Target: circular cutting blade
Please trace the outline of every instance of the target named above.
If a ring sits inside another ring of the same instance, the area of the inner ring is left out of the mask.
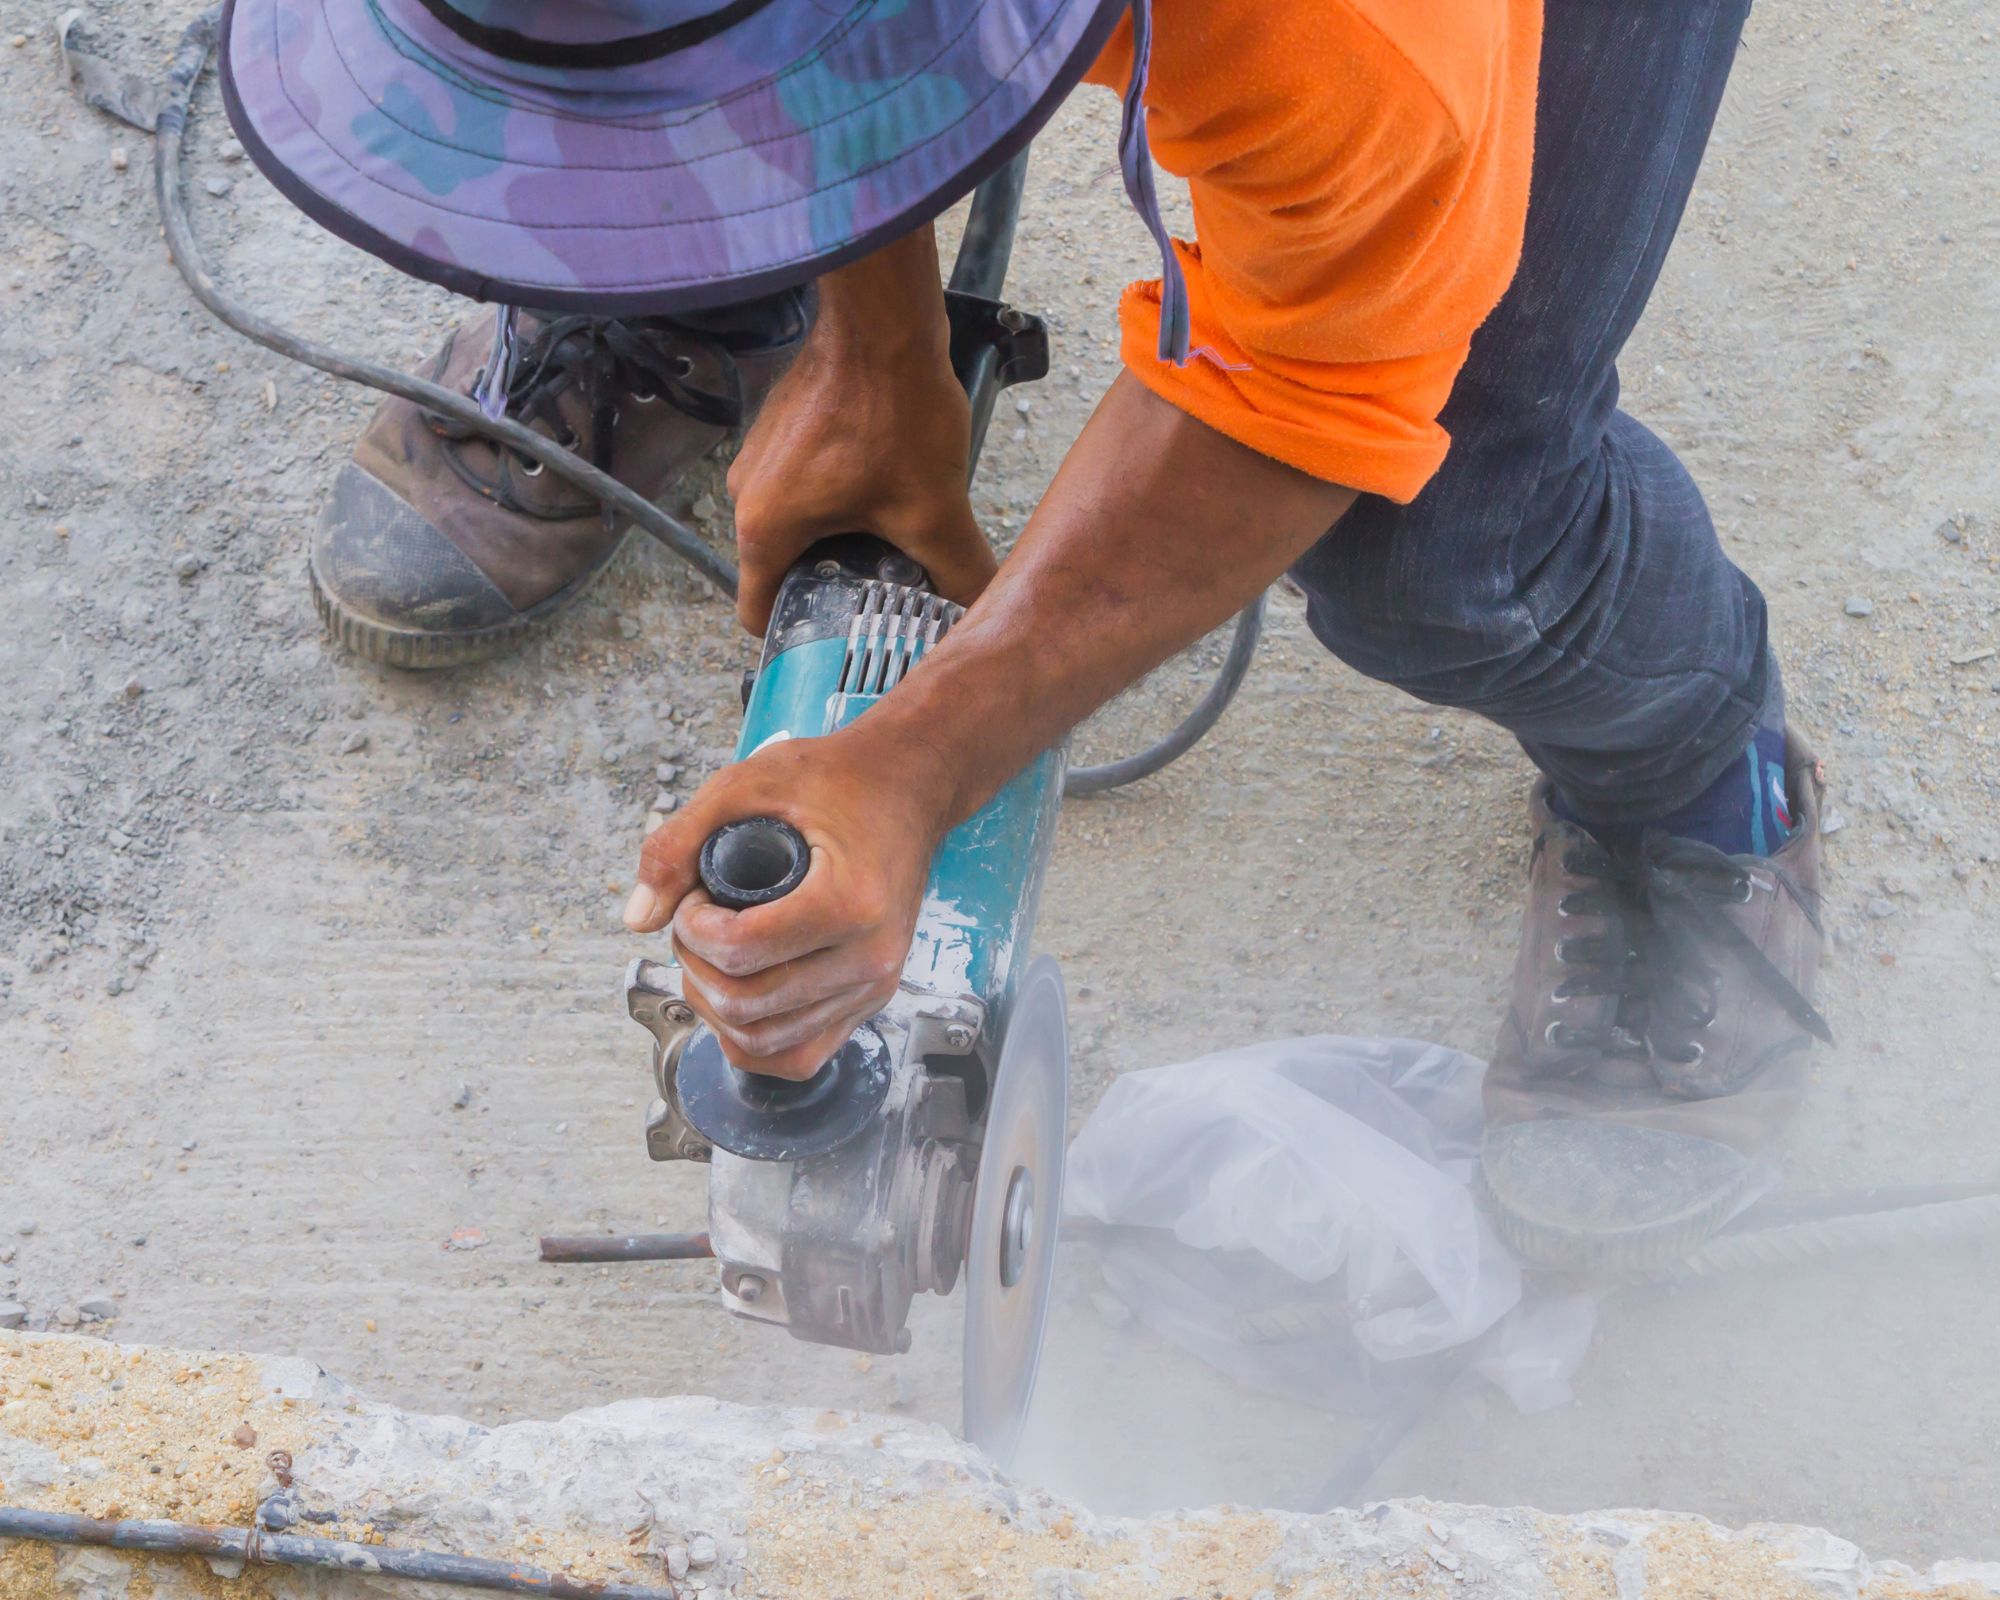
[[[965,1437],[1004,1466],[1018,1444],[1034,1390],[1051,1293],[1062,1193],[1067,1124],[1069,1061],[1064,990],[1057,962],[1044,955],[1030,966],[1012,1009],[988,1112],[974,1192],[966,1263],[967,1293],[964,1336],[963,1421]]]

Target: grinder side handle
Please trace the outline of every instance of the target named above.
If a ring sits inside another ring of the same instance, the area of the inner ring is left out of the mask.
[[[704,888],[715,903],[734,912],[774,902],[796,890],[810,868],[810,847],[802,834],[790,824],[772,817],[753,817],[725,824],[710,834],[699,853],[698,868]],[[775,1108],[817,1092],[829,1069],[827,1062],[811,1078],[796,1081],[732,1068],[745,1101]]]
[[[704,887],[715,903],[734,912],[774,902],[797,889],[810,867],[810,849],[803,835],[789,823],[770,817],[754,817],[725,824],[710,835],[701,848],[697,866]]]

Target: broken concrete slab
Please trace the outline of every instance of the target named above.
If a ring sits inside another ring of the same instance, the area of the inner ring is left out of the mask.
[[[1854,1544],[1816,1529],[1771,1525],[1729,1531],[1699,1518],[1630,1510],[1571,1516],[1400,1500],[1313,1516],[1222,1507],[1145,1519],[1109,1518],[1002,1476],[973,1449],[932,1426],[844,1412],[748,1408],[697,1397],[627,1401],[554,1420],[494,1427],[372,1403],[307,1362],[113,1345],[84,1336],[0,1334],[0,1504],[95,1517],[243,1524],[286,1477],[309,1532],[349,1542],[358,1558],[386,1546],[481,1555],[589,1581],[611,1579],[683,1595],[884,1600],[944,1595],[1003,1600],[1167,1600],[1179,1596],[1460,1596],[1625,1600],[1677,1595],[1807,1597],[2000,1594],[2000,1564],[1942,1563],[1926,1572],[1866,1558]],[[186,1600],[245,1592],[197,1559],[0,1540],[0,1600]],[[371,1600],[420,1592],[373,1572],[310,1573],[258,1566],[248,1592],[313,1600]]]

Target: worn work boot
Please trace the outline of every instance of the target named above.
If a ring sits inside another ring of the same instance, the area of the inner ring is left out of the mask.
[[[380,405],[336,480],[313,541],[309,570],[316,604],[331,635],[370,660],[405,668],[445,667],[487,658],[521,643],[544,621],[578,598],[615,557],[630,525],[544,467],[397,397]],[[804,328],[802,316],[770,336],[706,335],[660,319],[545,318],[519,311],[505,365],[504,412],[558,441],[654,501],[689,467],[740,425],[787,362]],[[474,394],[495,351],[495,311],[452,332],[425,376],[460,393]]]
[[[1480,1180],[1497,1230],[1524,1259],[1553,1268],[1643,1271],[1667,1264],[1699,1248],[1745,1201],[1757,1153],[1769,1144],[1801,1101],[1811,1041],[1831,1037],[1811,1002],[1822,940],[1819,908],[1821,768],[1801,740],[1787,731],[1785,763],[1794,830],[1774,856],[1727,855],[1711,846],[1651,830],[1609,849],[1588,831],[1555,815],[1546,781],[1530,799],[1535,838],[1512,1003],[1484,1084],[1487,1121]]]

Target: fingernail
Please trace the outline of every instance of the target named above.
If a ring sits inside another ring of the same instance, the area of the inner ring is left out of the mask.
[[[633,891],[624,909],[623,918],[627,926],[634,931],[647,931],[659,920],[660,898],[653,888],[641,882]]]

